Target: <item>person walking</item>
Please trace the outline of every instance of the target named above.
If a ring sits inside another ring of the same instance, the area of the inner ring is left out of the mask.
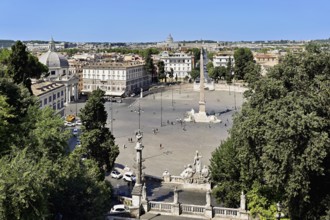
[[[160,150],[162,148],[162,144],[160,144]]]

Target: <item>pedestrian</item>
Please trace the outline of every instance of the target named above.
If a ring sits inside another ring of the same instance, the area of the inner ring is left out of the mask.
[[[126,147],[126,145],[124,143],[123,146],[124,150]]]
[[[225,128],[227,126],[225,122]]]
[[[160,150],[162,148],[162,144],[160,144]]]

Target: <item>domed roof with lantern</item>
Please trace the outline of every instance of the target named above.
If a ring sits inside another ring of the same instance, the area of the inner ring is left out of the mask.
[[[58,53],[56,53],[55,43],[52,37],[51,40],[49,44],[49,49],[46,53],[42,54],[39,58],[39,62],[43,63],[43,64],[52,69],[55,68],[68,68],[69,66],[68,60],[62,55]]]

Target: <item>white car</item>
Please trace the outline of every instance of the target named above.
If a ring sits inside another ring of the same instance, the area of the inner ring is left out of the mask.
[[[111,171],[111,174],[110,174],[112,178],[119,179],[123,176],[119,171],[115,170]]]
[[[125,181],[132,182],[136,180],[136,179],[135,175],[131,172],[126,172],[123,176],[123,178]]]
[[[68,127],[72,127],[75,126],[74,123],[65,121],[64,124],[64,125]]]
[[[82,121],[80,120],[76,120],[75,124],[78,125],[82,125]]]
[[[74,128],[72,134],[73,132],[73,135],[77,136],[79,132],[77,128]]]
[[[112,209],[111,207],[110,213],[114,213],[118,214],[123,213],[128,213],[129,211],[128,207],[122,204],[118,205],[114,205]]]

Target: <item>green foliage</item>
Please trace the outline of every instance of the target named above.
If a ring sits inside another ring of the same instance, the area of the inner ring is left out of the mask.
[[[256,182],[257,183],[253,184],[252,188],[247,194],[248,206],[248,210],[249,210],[251,215],[255,217],[258,216],[259,219],[262,220],[274,219],[275,220],[277,212],[276,203],[270,201],[266,198],[272,196],[274,196],[271,189],[264,186],[261,186],[261,184]],[[267,197],[266,196],[263,195],[267,195]]]
[[[249,62],[247,66],[246,66],[244,70],[245,74],[244,78],[245,82],[247,82],[248,83],[250,88],[254,89],[255,83],[259,81],[261,77],[261,67],[259,65],[252,62]]]
[[[233,182],[237,182],[249,193],[254,188],[252,184],[257,182],[267,189],[271,189],[273,194],[263,193],[258,195],[267,198],[267,204],[273,204],[279,201],[283,204],[284,209],[292,220],[299,219],[304,215],[304,219],[318,219],[322,216],[325,216],[329,206],[330,190],[328,186],[330,181],[330,68],[330,55],[326,53],[311,53],[307,52],[295,55],[289,54],[281,63],[270,70],[267,76],[263,77],[256,76],[252,88],[244,94],[247,100],[243,106],[242,110],[234,119],[233,127],[230,133],[232,140],[232,147],[237,153],[233,166],[238,167],[240,176],[238,181],[236,175],[231,174],[232,168],[222,170]],[[227,199],[233,198],[229,193],[225,192],[221,196]],[[258,67],[250,66],[253,72],[258,73]],[[218,160],[213,156],[214,160]]]
[[[192,53],[194,57],[195,63],[196,64],[199,62],[200,58],[200,52],[201,52],[199,48],[190,48],[192,49],[188,49],[188,51],[186,51]]]
[[[249,63],[249,62],[253,62],[253,55],[250,49],[246,48],[237,48],[234,53],[235,65],[234,70],[235,74],[235,78],[239,79],[240,80],[244,79],[245,74],[245,70],[244,70]]]
[[[163,61],[159,61],[157,65],[158,67],[158,79],[161,80],[165,79],[165,83],[166,81],[165,66],[164,62]]]
[[[213,61],[213,56],[216,54],[213,52],[208,52],[207,56],[209,60]]]
[[[148,50],[144,51],[145,67],[146,73],[152,76],[152,80],[155,81],[154,77],[155,73],[155,67],[153,63],[153,59],[151,58],[152,52],[152,50],[150,49],[146,49]]]
[[[208,71],[213,68],[214,68],[213,63],[214,62],[208,62],[206,65],[206,67]]]
[[[169,79],[170,77],[172,82],[173,81],[174,73],[173,67],[172,69],[171,67],[170,72],[168,72]]]
[[[50,197],[49,201],[50,205],[50,210],[54,216],[59,212],[63,217],[63,219],[92,219],[101,218],[104,213],[109,210],[111,199],[111,187],[108,182],[104,181],[104,177],[100,171],[95,161],[91,160],[87,160],[81,161],[80,154],[75,150],[69,157],[63,160],[58,168],[60,170],[54,181],[55,183],[50,190]]]
[[[100,89],[93,91],[85,106],[81,111],[80,116],[82,121],[83,127],[83,133],[81,137],[82,142],[82,146],[89,158],[95,159],[101,169],[105,165],[107,170],[110,171],[112,168],[116,158],[118,156],[119,152],[118,146],[115,145],[113,136],[107,127],[105,127],[107,116],[104,105],[105,101],[104,97],[104,91]]]
[[[29,156],[26,149],[25,150],[16,152],[16,155],[10,156],[5,156],[0,159],[0,219],[43,219],[48,215],[47,202],[48,197],[47,190],[47,185],[50,180],[48,175],[51,165],[48,161],[43,159],[39,162],[37,162]]]
[[[215,185],[213,189],[213,193],[219,203],[223,203],[227,207],[237,207],[239,203],[240,194],[241,190],[239,179],[240,178],[239,167],[236,161],[237,159],[237,150],[234,148],[232,139],[230,138],[223,143],[212,153],[212,157],[210,161],[210,168],[211,180]]]
[[[100,128],[105,126],[107,118],[107,113],[104,106],[105,100],[104,98],[105,92],[100,89],[98,89],[93,91],[88,100],[86,103],[85,107],[80,111],[80,116],[84,127],[87,131]]]
[[[200,76],[200,71],[197,69],[193,69],[189,74],[193,80],[194,80]]]
[[[40,77],[42,73],[48,72],[48,68],[42,64],[38,62],[38,59],[27,52],[26,47],[21,41],[17,41],[12,47],[12,51],[10,54],[8,58],[8,75],[12,78],[14,82],[18,84],[22,83],[29,91],[32,95],[31,84],[31,78],[38,78]]]

